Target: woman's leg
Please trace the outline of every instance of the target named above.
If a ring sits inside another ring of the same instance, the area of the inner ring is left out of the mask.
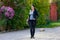
[[[33,28],[32,21],[29,22],[30,29],[31,39],[33,36]]]
[[[33,34],[33,38],[35,33],[35,28],[36,22],[37,21],[33,20],[33,30],[32,28],[33,32],[32,36]]]

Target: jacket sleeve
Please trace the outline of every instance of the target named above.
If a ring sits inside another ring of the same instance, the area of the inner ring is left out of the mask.
[[[39,16],[37,10],[36,13],[37,18]]]

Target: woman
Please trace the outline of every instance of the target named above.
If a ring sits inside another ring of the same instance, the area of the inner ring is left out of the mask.
[[[29,13],[29,24],[30,28],[31,38],[34,38],[35,30],[36,23],[36,19],[38,15],[37,11],[36,10],[34,4],[33,6],[32,4],[31,9]]]

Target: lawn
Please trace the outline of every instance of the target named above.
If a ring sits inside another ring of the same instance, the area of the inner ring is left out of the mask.
[[[49,28],[59,27],[60,26],[60,22],[50,22],[50,23],[46,25],[42,25],[41,27],[41,25],[38,27],[36,25],[36,28]]]
[[[48,25],[44,27],[46,28],[51,28],[60,26],[60,22],[52,22]]]

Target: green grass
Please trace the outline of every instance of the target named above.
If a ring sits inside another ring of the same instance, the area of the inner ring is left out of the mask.
[[[48,25],[44,27],[46,28],[52,28],[60,26],[60,22],[52,22]]]
[[[60,23],[51,23],[51,25],[53,25],[60,26]]]
[[[43,25],[37,28],[50,28],[59,27],[60,26],[60,22],[50,22],[50,23],[44,26],[45,25]]]

